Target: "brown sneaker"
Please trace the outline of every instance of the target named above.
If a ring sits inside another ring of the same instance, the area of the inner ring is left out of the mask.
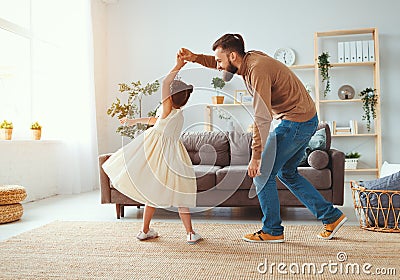
[[[264,233],[262,230],[258,231],[258,232],[250,234],[246,234],[242,239],[248,242],[253,242],[260,243],[264,242],[271,243],[279,243],[284,242],[284,235],[274,236],[267,234],[269,233]]]
[[[322,239],[329,240],[333,238],[335,234],[343,224],[347,221],[347,218],[343,213],[339,219],[338,219],[333,223],[324,225],[324,231],[318,234],[317,237]]]

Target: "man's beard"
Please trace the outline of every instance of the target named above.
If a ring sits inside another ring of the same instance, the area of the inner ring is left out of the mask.
[[[238,70],[238,68],[233,65],[229,59],[228,60],[229,64],[228,67],[224,70],[223,71],[222,78],[225,82],[229,82],[233,77],[233,76]]]

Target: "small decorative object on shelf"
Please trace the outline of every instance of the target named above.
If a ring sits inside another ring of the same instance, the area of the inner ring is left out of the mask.
[[[32,122],[31,128],[30,128],[32,132],[32,139],[35,140],[40,140],[41,138],[42,127],[37,121],[33,123]]]
[[[145,86],[142,86],[141,81],[133,82],[129,86],[125,83],[119,84],[119,90],[121,93],[125,92],[128,96],[127,103],[121,105],[121,101],[118,97],[117,100],[112,103],[111,107],[107,109],[107,114],[112,117],[117,116],[118,120],[124,117],[133,118],[138,117],[136,116],[142,117],[142,100],[143,96],[148,96],[153,94],[158,90],[160,85],[157,79],[155,82],[146,84]],[[137,124],[133,126],[128,126],[122,125],[117,128],[116,132],[123,136],[128,137],[132,139],[136,137],[140,132],[145,130],[150,126],[142,124]],[[134,102],[138,101],[138,105]]]
[[[0,125],[1,134],[0,135],[0,139],[5,140],[11,140],[12,138],[13,127],[13,123],[10,121],[4,120]]]
[[[320,73],[322,78],[322,82],[325,82],[324,96],[325,98],[330,91],[330,83],[329,68],[331,68],[331,63],[330,65],[329,58],[330,56],[328,52],[324,52],[319,56],[318,57],[318,66],[320,70]]]
[[[362,156],[357,152],[350,152],[345,155],[345,169],[357,169],[358,159]]]
[[[368,88],[367,88],[360,92],[360,95],[363,102],[363,106],[364,114],[362,118],[362,119],[367,121],[367,127],[369,133],[371,129],[371,118],[374,119],[376,118],[376,106],[378,101],[378,97],[375,92],[376,92],[376,89]]]
[[[338,91],[338,95],[341,100],[344,100],[353,99],[355,95],[355,91],[353,87],[349,85],[344,85],[340,87]]]
[[[225,110],[221,108],[217,108],[218,117],[221,119],[226,120],[230,120],[232,117],[232,115],[228,112]]]
[[[224,100],[224,96],[219,96],[219,92],[218,92],[217,88],[221,89],[225,86],[225,82],[222,78],[216,77],[215,76],[212,80],[211,85],[213,85],[214,88],[217,94],[217,95],[212,97],[212,100],[213,104],[223,104]]]

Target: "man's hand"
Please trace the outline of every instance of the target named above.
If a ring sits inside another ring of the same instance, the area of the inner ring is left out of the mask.
[[[185,61],[195,62],[194,61],[196,60],[197,56],[197,54],[195,54],[189,50],[185,48],[181,48],[178,53],[179,58]]]
[[[261,165],[261,160],[259,159],[251,159],[251,160],[248,166],[248,175],[252,178],[256,177],[257,176],[261,175],[260,169]]]

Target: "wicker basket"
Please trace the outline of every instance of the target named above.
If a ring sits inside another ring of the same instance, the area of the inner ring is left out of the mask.
[[[352,196],[356,214],[359,220],[361,229],[381,232],[400,233],[400,191],[378,190],[368,190],[361,186],[355,181],[351,181],[350,183],[352,191]]]
[[[0,205],[6,205],[18,203],[24,200],[27,196],[27,194],[24,187],[17,185],[0,185]]]
[[[19,203],[15,203],[17,204],[4,205],[0,205],[0,224],[7,223],[19,220],[22,217],[23,213],[23,206]]]

